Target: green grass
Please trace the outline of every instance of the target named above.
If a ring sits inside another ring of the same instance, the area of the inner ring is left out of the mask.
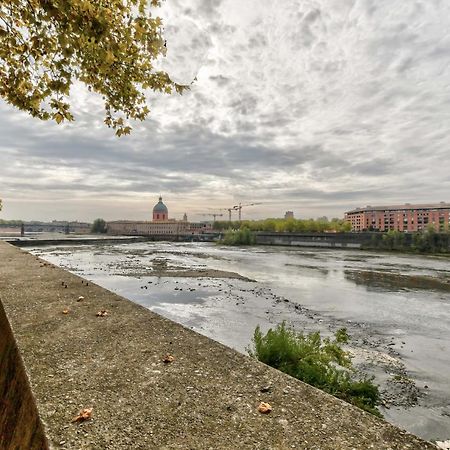
[[[249,354],[262,362],[271,366],[377,416],[383,417],[376,407],[380,399],[378,387],[373,383],[373,378],[354,378],[354,371],[350,356],[341,346],[348,342],[349,337],[345,329],[338,330],[333,339],[326,338],[322,339],[319,332],[310,333],[306,335],[288,328],[284,322],[274,330],[270,329],[265,336],[258,326],[255,330],[253,338],[253,348],[249,350]]]

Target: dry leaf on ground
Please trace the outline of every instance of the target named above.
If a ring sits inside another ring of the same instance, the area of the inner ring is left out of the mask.
[[[85,408],[71,421],[74,422],[82,422],[88,420],[92,417],[92,414],[93,408]]]
[[[269,414],[272,410],[272,408],[270,404],[265,402],[261,402],[258,407],[258,411],[262,414]]]
[[[79,296],[77,300],[79,302],[83,301],[85,298],[84,296]]]
[[[171,363],[175,360],[174,356],[173,356],[169,354],[168,354],[164,356],[163,361],[163,362],[167,364],[167,363]]]
[[[65,309],[61,312],[66,315],[68,314],[70,310],[66,308],[67,309]]]
[[[108,315],[108,314],[107,310],[103,310],[105,309],[98,311],[96,315],[98,317],[104,317]]]

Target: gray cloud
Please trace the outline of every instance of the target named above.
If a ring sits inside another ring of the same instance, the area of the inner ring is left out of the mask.
[[[180,97],[149,94],[153,118],[136,126],[132,137],[118,139],[102,125],[102,107],[99,100],[78,89],[73,90],[77,122],[63,127],[37,122],[0,103],[0,197],[4,198],[2,217],[53,218],[56,204],[63,214],[76,214],[80,220],[94,216],[144,218],[148,207],[160,192],[169,197],[172,211],[181,212],[186,208],[225,207],[240,201],[261,200],[265,205],[254,209],[256,215],[281,215],[285,209],[299,209],[305,217],[311,214],[341,216],[347,208],[378,203],[450,200],[447,196],[450,188],[448,135],[450,124],[450,56],[449,49],[450,3],[442,1],[362,0],[314,0],[302,2],[287,0],[281,9],[276,2],[220,0],[174,0],[165,3],[161,12],[166,24],[168,56],[160,62],[178,81],[189,83],[197,76],[190,92]],[[111,210],[114,201],[120,205],[120,213]]]

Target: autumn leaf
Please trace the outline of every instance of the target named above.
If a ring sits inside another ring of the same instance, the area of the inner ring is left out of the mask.
[[[163,362],[166,364],[172,363],[175,359],[176,358],[172,355],[168,354],[163,357]]]
[[[81,410],[79,414],[73,419],[72,418],[72,422],[82,422],[91,419],[92,415],[93,408],[86,408],[82,410]]]
[[[261,402],[258,407],[258,411],[262,414],[268,414],[272,411],[272,407],[269,403],[263,402]]]

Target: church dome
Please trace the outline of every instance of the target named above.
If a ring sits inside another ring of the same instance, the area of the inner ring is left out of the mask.
[[[168,209],[164,203],[162,202],[162,198],[160,195],[159,200],[159,202],[154,206],[153,211],[155,213],[159,213],[168,214]]]
[[[165,221],[169,220],[168,217],[168,209],[166,206],[162,201],[162,197],[160,195],[159,200],[159,202],[154,206],[153,211],[153,221],[156,222],[161,221]]]

